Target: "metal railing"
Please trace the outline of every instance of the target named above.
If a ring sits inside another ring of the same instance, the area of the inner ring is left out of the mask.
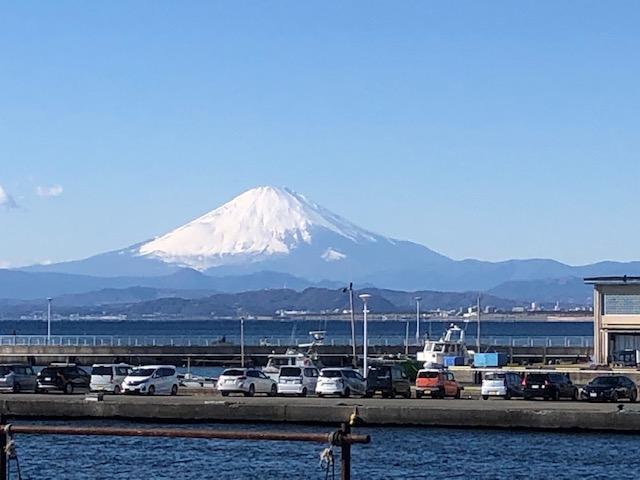
[[[4,419],[0,415],[0,479],[4,480],[8,479],[8,466],[10,460],[15,453],[14,434],[25,435],[71,435],[158,437],[237,440],[312,442],[341,447],[341,480],[351,480],[351,444],[370,444],[370,435],[352,434],[350,423],[343,423],[340,429],[331,433],[288,432],[232,431],[226,431],[206,429],[144,428],[96,427],[98,426],[83,427],[36,425],[6,425]]]
[[[56,335],[49,338],[45,335],[5,335],[0,337],[0,346],[57,346],[94,347],[98,346],[117,347],[141,347],[158,346],[191,347],[208,347],[227,344],[240,344],[240,335],[233,335],[221,337],[198,335],[159,335],[155,336],[145,335]],[[593,347],[593,336],[481,336],[482,345],[521,347]],[[254,346],[293,346],[308,342],[308,337],[274,336],[257,336],[245,335],[245,345]],[[404,346],[406,340],[404,336],[396,335],[374,335],[368,337],[368,346]],[[352,340],[349,335],[330,337],[325,341],[325,345],[340,346],[352,345]],[[467,336],[467,345],[474,345],[476,339],[472,336]],[[409,339],[409,345],[415,345],[415,339]],[[356,338],[357,343],[362,345],[362,338]]]

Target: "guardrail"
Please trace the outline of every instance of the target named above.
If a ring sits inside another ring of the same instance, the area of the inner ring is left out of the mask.
[[[89,427],[54,426],[40,425],[6,425],[3,416],[0,416],[0,479],[4,480],[8,479],[8,469],[9,461],[15,457],[15,442],[12,435],[72,435],[157,437],[238,440],[308,442],[320,443],[340,447],[341,451],[341,480],[351,480],[351,444],[370,444],[370,435],[351,434],[351,427],[349,423],[343,423],[340,429],[331,433],[284,432],[236,431],[219,431],[207,429],[182,429],[158,428],[150,429],[106,427],[93,426]],[[327,469],[333,466],[333,453],[326,455]]]

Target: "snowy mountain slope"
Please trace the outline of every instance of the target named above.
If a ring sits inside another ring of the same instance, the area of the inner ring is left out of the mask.
[[[381,241],[392,245],[393,241],[360,228],[290,190],[271,187],[258,187],[244,193],[218,208],[160,237],[140,246],[139,255],[201,270],[225,265],[257,262],[275,255],[287,255],[302,245],[311,245],[317,233],[323,231],[330,232],[355,244],[361,244]],[[345,254],[328,245],[324,249],[325,261],[337,261],[344,258]]]

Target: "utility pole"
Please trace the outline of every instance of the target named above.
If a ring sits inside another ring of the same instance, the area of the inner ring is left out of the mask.
[[[414,298],[416,302],[416,345],[420,346],[421,345],[420,338],[420,305],[421,297],[418,296]]]
[[[368,361],[367,357],[368,351],[368,340],[367,321],[368,307],[367,302],[371,295],[369,294],[362,294],[358,296],[362,299],[364,305],[363,308],[363,369],[365,380],[368,375]]]
[[[52,298],[48,296],[47,300],[48,304],[47,317],[47,345],[51,345],[51,308]]]
[[[240,317],[240,332],[241,354],[241,367],[245,367],[245,360],[244,329],[244,317]]]
[[[353,368],[357,370],[357,348],[356,343],[355,322],[355,318],[353,300],[353,283],[350,281],[349,288],[350,315],[351,325],[352,349],[352,360]]]
[[[481,329],[480,325],[481,321],[481,296],[482,295],[478,294],[477,299],[477,306],[476,304],[477,312],[477,331],[476,348],[476,352],[480,354],[480,339]]]

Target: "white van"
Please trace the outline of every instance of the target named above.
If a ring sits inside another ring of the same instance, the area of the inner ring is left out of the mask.
[[[319,370],[314,367],[281,366],[278,382],[278,395],[294,394],[305,397],[308,394],[315,394],[319,374]]]
[[[92,367],[90,383],[90,391],[95,392],[108,392],[116,394],[120,394],[122,391],[122,383],[126,377],[131,372],[132,368],[130,365],[124,364],[96,364]]]
[[[164,394],[177,395],[179,383],[175,366],[169,365],[151,365],[134,368],[124,380],[122,384],[122,392],[126,394],[131,393],[136,393],[149,395]]]

